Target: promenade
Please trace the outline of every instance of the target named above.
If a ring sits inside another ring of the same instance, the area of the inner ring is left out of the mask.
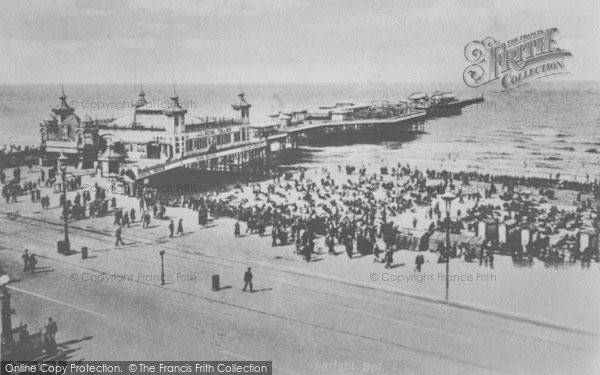
[[[141,229],[139,219],[129,228],[123,228],[124,246],[114,247],[113,215],[70,222],[70,237],[73,250],[88,246],[91,258],[83,260],[78,253],[66,257],[56,252],[56,241],[63,238],[57,195],[44,188],[51,197],[51,208],[45,211],[22,195],[19,203],[0,206],[1,262],[12,278],[13,326],[21,321],[35,328],[52,315],[59,324],[58,342],[72,359],[256,359],[273,360],[276,373],[467,373],[492,373],[547,369],[550,373],[571,372],[592,373],[598,365],[598,320],[595,308],[599,271],[595,262],[591,269],[548,269],[536,264],[531,268],[515,269],[508,258],[498,257],[493,270],[471,263],[451,261],[451,274],[475,276],[484,274],[480,280],[451,282],[450,302],[470,305],[462,308],[441,303],[445,284],[439,277],[445,266],[436,262],[437,254],[427,253],[420,282],[414,272],[414,252],[396,251],[394,268],[386,270],[370,256],[349,258],[344,255],[329,256],[321,239],[316,244],[316,259],[307,264],[294,254],[292,245],[271,247],[271,238],[252,235],[236,239],[233,235],[234,220],[226,218],[211,220],[207,228],[197,226],[197,213],[187,208],[167,208],[166,214],[176,222],[183,217],[184,235],[169,238],[168,220],[153,220],[149,229]],[[38,256],[40,270],[33,274],[22,274],[20,257],[25,247]],[[255,294],[241,292],[243,271],[252,266]],[[117,195],[117,207],[138,209],[137,199]],[[160,251],[164,250],[166,286],[160,286]],[[211,275],[220,274],[222,291],[210,291]],[[535,292],[526,286],[536,282]]]

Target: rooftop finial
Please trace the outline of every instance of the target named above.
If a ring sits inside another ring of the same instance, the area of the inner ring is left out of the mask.
[[[175,83],[171,84],[173,85],[173,96],[170,98],[174,101],[177,101],[178,100],[178,96],[176,92],[176,90]]]
[[[140,91],[139,96],[143,97],[145,96],[145,92],[144,92],[142,83],[140,83]]]
[[[62,100],[66,99],[66,96],[64,90],[64,84],[61,84],[61,94],[60,99]]]

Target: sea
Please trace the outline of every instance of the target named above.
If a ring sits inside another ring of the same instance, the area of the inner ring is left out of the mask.
[[[397,102],[416,92],[453,92],[461,99],[484,95],[485,101],[463,109],[462,115],[426,120],[424,134],[409,140],[395,140],[306,148],[309,156],[300,162],[303,166],[340,165],[385,165],[408,164],[422,168],[542,177],[559,174],[562,178],[580,181],[600,179],[600,82],[578,82],[546,80],[506,92],[486,88],[472,89],[461,83],[450,84],[412,83],[280,84],[217,85],[213,84],[143,84],[147,100],[163,106],[176,91],[182,106],[191,114],[200,117],[237,117],[230,105],[238,100],[237,94],[242,90],[248,102],[252,104],[250,118],[252,123],[265,123],[269,114],[284,110],[312,110],[341,101],[374,105]],[[2,85],[0,89],[0,146],[13,144],[40,145],[39,123],[50,117],[50,110],[58,104],[61,91],[61,85]],[[64,85],[64,92],[79,117],[116,118],[131,114],[140,89],[139,85],[91,85]]]

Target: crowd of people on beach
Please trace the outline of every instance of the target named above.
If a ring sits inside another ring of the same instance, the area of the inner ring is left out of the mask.
[[[375,261],[391,266],[394,251],[400,248],[397,238],[400,233],[414,231],[421,220],[430,224],[424,229],[426,234],[445,230],[449,224],[451,233],[456,234],[475,230],[477,221],[500,209],[526,226],[535,217],[529,208],[536,206],[523,204],[520,195],[513,197],[519,187],[539,189],[546,196],[551,189],[576,189],[578,196],[598,190],[597,181],[589,183],[566,183],[558,178],[541,179],[429,170],[424,172],[410,166],[398,164],[390,173],[386,167],[382,167],[379,174],[367,174],[367,168],[346,167],[346,174],[351,175],[357,172],[358,180],[349,179],[337,183],[326,168],[321,169],[321,178],[308,178],[306,170],[300,171],[295,179],[290,172],[277,175],[271,183],[251,185],[252,193],[250,197],[244,194],[243,186],[239,185],[231,192],[205,194],[177,199],[154,199],[168,206],[183,206],[198,212],[198,225],[206,226],[208,217],[226,216],[235,218],[234,236],[241,237],[242,232],[264,236],[270,226],[271,246],[293,244],[295,252],[309,263],[315,251],[315,242],[321,238],[329,254],[336,254],[335,245],[341,245],[348,256],[372,254]],[[446,261],[446,256],[461,256],[467,261],[477,261],[481,264],[493,266],[494,254],[506,250],[495,240],[485,240],[476,252],[464,248],[455,242],[448,251],[442,248],[439,261]],[[458,201],[468,206],[463,212],[459,209],[455,220],[447,222],[438,197],[450,187],[457,191]],[[532,255],[547,260],[546,254],[554,254],[554,245],[532,250],[540,244],[536,242],[525,247],[512,243],[511,256],[528,258]],[[495,196],[504,200],[502,208],[481,203]],[[397,220],[405,215],[411,218],[412,226],[399,227]],[[554,219],[563,224],[570,213],[554,212]],[[472,190],[472,182],[482,182],[481,188]],[[424,219],[419,218],[417,208],[425,212]],[[578,259],[578,255],[569,255],[568,259]],[[338,174],[344,170],[338,166]],[[245,230],[239,224],[245,222]],[[571,252],[577,253],[572,245]]]
[[[462,257],[466,260],[493,264],[493,253],[507,253],[520,260],[534,257],[550,261],[572,262],[579,260],[587,264],[598,259],[597,248],[580,250],[572,232],[582,228],[581,214],[586,210],[594,210],[600,187],[598,180],[582,182],[560,180],[559,174],[545,178],[502,176],[472,172],[454,172],[428,169],[424,171],[399,162],[394,168],[380,167],[377,173],[367,173],[367,167],[337,166],[337,177],[325,167],[315,171],[313,176],[308,170],[275,174],[272,181],[245,186],[239,185],[231,191],[176,198],[159,196],[151,191],[145,191],[139,199],[139,217],[143,228],[149,228],[151,219],[167,220],[166,210],[167,206],[184,206],[197,212],[199,226],[206,227],[210,219],[225,216],[236,218],[235,236],[242,236],[241,223],[245,223],[245,233],[265,235],[269,227],[273,246],[293,244],[294,251],[309,263],[315,251],[315,241],[322,240],[329,254],[336,254],[335,245],[340,245],[348,257],[371,254],[374,260],[392,266],[394,251],[403,248],[398,236],[420,230],[425,233],[423,240],[436,231],[443,232],[449,227],[452,234],[477,232],[477,222],[490,218],[500,222],[514,221],[519,226],[538,226],[543,237],[523,246],[515,241],[502,244],[496,239],[486,240],[476,251],[456,242],[447,251],[444,244],[440,250],[440,261],[446,261],[447,257]],[[69,219],[75,220],[114,213],[116,226],[128,226],[136,220],[136,210],[117,207],[114,196],[108,200],[106,190],[96,183],[92,189],[83,189],[79,176],[67,179],[67,191],[78,191],[72,201],[59,196],[59,207],[65,207]],[[20,180],[20,168],[13,169],[13,179],[9,182],[2,171],[3,191],[15,182],[31,195],[32,202],[39,201],[44,209],[50,206],[49,195],[41,196],[40,187],[43,182],[61,192],[56,180],[57,168],[41,169],[37,180]],[[575,192],[578,206],[575,212],[560,210],[553,206],[548,210],[541,210],[540,202],[552,202],[556,191],[566,189]],[[447,221],[439,197],[449,188],[457,193],[459,207],[453,220]],[[560,234],[562,238],[551,245],[548,236]],[[533,192],[542,199],[534,202],[529,196]],[[175,223],[169,223],[170,235],[175,231]],[[591,222],[598,229],[597,219]],[[176,229],[183,228],[180,220]]]
[[[503,176],[475,173],[455,173],[431,170],[421,171],[408,165],[399,165],[390,172],[384,166],[378,174],[368,174],[364,167],[358,169],[358,181],[350,179],[341,183],[332,178],[329,171],[322,169],[321,177],[314,180],[307,177],[307,170],[301,171],[295,180],[290,173],[277,175],[270,184],[252,184],[252,197],[244,197],[242,186],[229,193],[209,194],[165,202],[169,205],[189,207],[199,212],[199,217],[208,214],[213,217],[228,216],[237,219],[233,233],[237,237],[242,235],[241,222],[246,224],[245,233],[264,235],[269,227],[273,246],[294,244],[295,253],[310,261],[315,251],[315,240],[322,238],[329,254],[335,254],[335,245],[342,245],[347,256],[372,254],[375,260],[390,266],[394,251],[400,248],[397,238],[400,233],[415,230],[420,219],[429,224],[424,230],[430,234],[436,231],[444,232],[449,224],[451,233],[456,234],[475,231],[479,220],[505,214],[500,219],[511,219],[523,226],[539,223],[539,216],[545,216],[547,225],[554,225],[553,229],[544,234],[556,234],[561,229],[578,230],[582,225],[569,219],[575,214],[552,208],[547,214],[531,201],[524,201],[519,188],[536,189],[542,197],[552,198],[554,190],[567,189],[576,191],[578,204],[577,212],[592,208],[590,198],[586,201],[582,200],[582,194],[597,194],[599,181],[582,183],[561,181],[559,175],[547,179]],[[461,256],[467,261],[477,261],[481,264],[493,266],[495,253],[509,254],[520,260],[534,257],[552,262],[555,253],[564,254],[561,259],[581,260],[587,264],[592,260],[598,260],[597,250],[591,249],[580,252],[574,240],[567,248],[562,240],[554,244],[538,240],[524,246],[520,243],[501,244],[495,239],[484,241],[476,251],[465,249],[462,244],[453,243],[447,252],[442,245],[439,261],[444,262],[447,256]],[[447,222],[438,197],[450,187],[457,193],[459,203],[466,207],[463,212],[459,209],[454,220]],[[399,227],[398,218],[409,215],[413,227]],[[493,198],[502,199],[500,206],[485,202]],[[348,165],[345,172],[351,176],[357,169]],[[424,219],[419,218],[416,208],[425,212]],[[473,189],[474,182],[479,184],[477,189]],[[342,172],[342,166],[338,166],[338,172]]]

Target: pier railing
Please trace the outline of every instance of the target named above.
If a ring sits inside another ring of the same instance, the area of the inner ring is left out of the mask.
[[[161,163],[142,169],[138,169],[137,174],[137,178],[139,179],[148,177],[154,174],[160,173],[194,163],[206,161],[213,159],[238,153],[245,152],[266,147],[268,143],[265,140],[241,146],[228,148],[220,150],[214,152],[210,152],[188,156],[182,158]]]

